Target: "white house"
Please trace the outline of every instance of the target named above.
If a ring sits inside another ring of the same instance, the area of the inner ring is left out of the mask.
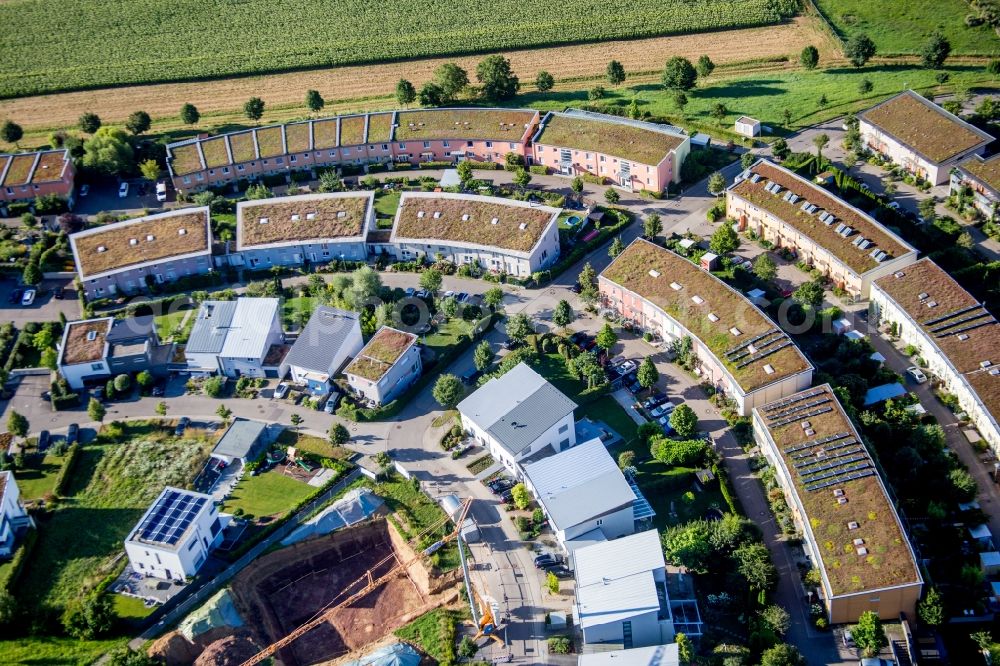
[[[167,486],[160,494],[125,540],[126,554],[134,571],[143,575],[168,580],[181,580],[196,575],[209,553],[221,540],[224,524],[210,495]]]
[[[588,546],[577,551],[575,558],[576,593],[575,614],[586,645],[603,644],[628,650],[632,648],[654,646],[672,642],[675,636],[667,586],[667,575],[660,537],[656,530],[649,530],[618,539]]]
[[[525,484],[535,497],[547,517],[559,543],[571,559],[575,550],[595,542],[614,539],[634,533],[637,524],[636,509],[648,506],[628,482],[602,441],[597,438],[523,466]],[[639,521],[653,516],[650,510]]]
[[[202,303],[185,349],[185,356],[189,371],[197,373],[219,373],[230,378],[275,376],[280,365],[284,337],[281,326],[279,299],[275,298],[240,298],[235,301],[206,301]]]
[[[600,651],[582,654],[578,658],[578,666],[680,666],[679,647],[675,642],[668,644],[622,650]]]
[[[734,131],[739,135],[751,138],[755,137],[761,134],[761,124],[759,120],[746,116],[742,116],[735,121]]]
[[[20,493],[12,471],[2,471],[0,475],[0,557],[10,557],[13,553],[16,539],[18,532],[27,527],[34,528],[34,522],[20,501]]]
[[[174,344],[159,344],[152,315],[122,319],[108,317],[68,322],[58,345],[58,361],[59,371],[73,389],[82,389],[88,381],[103,380],[118,374],[128,374],[146,370],[158,375],[165,375],[174,351]]]
[[[564,451],[576,445],[574,411],[576,404],[523,362],[502,376],[490,380],[458,405],[463,429],[473,437],[512,473],[521,478],[522,474],[518,463],[529,457]]]
[[[280,376],[290,372],[293,383],[306,385],[311,394],[323,396],[330,392],[330,381],[351,357],[355,357],[363,346],[363,342],[358,313],[327,306],[318,306],[285,357]]]
[[[267,449],[269,442],[267,435],[267,424],[260,421],[239,418],[234,420],[211,452],[211,456],[218,459],[227,464],[235,462],[243,464],[257,460]]]
[[[378,405],[390,402],[412,384],[422,373],[422,363],[416,335],[388,327],[381,327],[362,349],[344,371],[350,389],[362,399]]]

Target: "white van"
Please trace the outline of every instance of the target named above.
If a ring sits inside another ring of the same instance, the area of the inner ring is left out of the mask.
[[[165,202],[167,199],[167,188],[165,182],[159,182],[156,186],[156,198],[158,202]]]

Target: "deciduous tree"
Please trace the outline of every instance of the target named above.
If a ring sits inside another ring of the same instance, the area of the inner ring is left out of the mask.
[[[756,257],[753,262],[753,273],[760,279],[768,282],[774,279],[777,274],[777,267],[774,261],[766,254],[761,254]]]
[[[708,55],[702,55],[698,58],[696,69],[698,77],[705,78],[709,76],[715,69],[715,65]]]
[[[612,243],[609,247],[609,257],[613,259],[620,255],[625,249],[625,245],[622,241],[620,236],[616,236]]]
[[[142,176],[147,180],[154,181],[159,177],[160,171],[160,165],[153,159],[149,159],[142,161],[139,165],[139,169]]]
[[[440,271],[434,268],[430,268],[421,273],[419,281],[420,286],[435,295],[441,288],[443,281],[443,277]]]
[[[134,157],[134,151],[127,134],[120,129],[112,127],[101,127],[95,131],[94,135],[84,142],[84,155],[82,160],[83,166],[112,175],[126,173],[132,169]]]
[[[478,63],[476,70],[476,78],[480,85],[482,94],[485,99],[492,102],[507,100],[515,96],[521,87],[518,77],[513,73],[510,61],[502,55],[494,54],[488,56]]]
[[[778,138],[772,145],[772,154],[779,160],[784,160],[791,154],[791,150],[784,138]]]
[[[513,182],[519,187],[522,192],[532,180],[532,174],[523,167],[518,167],[514,173]]]
[[[417,97],[416,89],[410,81],[406,79],[400,79],[396,85],[395,91],[397,102],[402,106],[407,107],[415,101]]]
[[[792,296],[795,301],[804,306],[819,307],[823,301],[823,289],[821,284],[816,281],[810,281],[802,284],[794,291]]]
[[[949,40],[939,31],[935,31],[931,36],[928,42],[921,50],[921,61],[924,67],[932,69],[940,69],[950,54],[951,50],[951,45]]]
[[[531,495],[524,483],[517,483],[511,490],[512,498],[516,507],[520,510],[525,510],[531,504]]]
[[[445,409],[451,409],[455,407],[464,393],[463,385],[460,379],[452,374],[446,373],[439,376],[432,391],[433,398]]]
[[[606,70],[606,78],[609,83],[616,86],[624,82],[627,75],[623,66],[618,60],[611,60],[608,64]]]
[[[637,380],[642,387],[647,389],[655,385],[659,378],[659,374],[655,364],[650,357],[645,357],[639,367],[637,373]]]
[[[844,48],[845,57],[857,68],[863,67],[876,53],[876,46],[872,40],[864,33],[858,33],[849,38]]]
[[[812,138],[812,142],[816,149],[817,153],[817,157],[822,157],[822,152],[824,148],[828,145],[830,139],[828,135],[823,133],[817,135]]]
[[[434,81],[441,90],[443,103],[451,103],[469,84],[468,74],[465,70],[454,63],[444,63],[435,70],[434,77]]]
[[[525,313],[518,313],[511,316],[506,323],[506,331],[508,338],[516,342],[522,342],[535,331],[531,321]]]
[[[643,220],[643,236],[651,240],[663,231],[663,227],[661,219],[659,215],[655,213],[651,213]]]
[[[806,660],[798,651],[794,646],[787,644],[779,644],[764,651],[761,656],[760,666],[806,666]]]
[[[185,124],[192,125],[197,124],[200,119],[200,113],[196,106],[190,103],[185,103],[180,110],[180,118]]]
[[[681,404],[672,412],[669,421],[670,424],[679,437],[688,438],[692,436],[697,429],[698,424],[698,420],[696,415],[692,408],[686,404]]]
[[[618,341],[618,336],[613,329],[610,324],[606,322],[602,328],[595,337],[595,341],[597,345],[607,352],[611,350]]]
[[[90,112],[85,112],[78,118],[78,125],[81,130],[82,131],[89,134],[94,134],[102,125],[101,119],[97,114]]]
[[[711,237],[710,242],[710,248],[712,252],[720,256],[730,254],[738,249],[740,245],[740,241],[739,237],[733,229],[731,221],[726,220],[717,228]]]
[[[89,402],[87,411],[89,418],[93,421],[102,422],[105,415],[106,411],[103,405],[97,399],[92,397]]]
[[[667,61],[662,76],[662,82],[665,88],[676,90],[688,90],[694,87],[698,75],[692,63],[686,58],[679,56],[674,56]]]
[[[724,176],[719,172],[713,172],[708,180],[707,186],[708,190],[712,195],[717,196],[726,190],[726,181]]]
[[[502,305],[504,294],[502,287],[492,287],[483,293],[483,300],[485,304],[494,310]]]
[[[151,118],[147,112],[140,110],[130,114],[126,121],[125,125],[126,129],[134,135],[139,135],[148,131],[151,125]]]
[[[872,611],[865,611],[860,616],[857,624],[852,627],[851,636],[864,657],[876,657],[882,649],[888,645],[888,641],[878,614]]]
[[[475,349],[473,358],[475,367],[478,371],[483,372],[491,365],[494,357],[494,353],[488,340],[484,340],[479,343]]]
[[[612,187],[608,187],[605,191],[604,197],[607,202],[612,205],[617,204],[620,200],[620,195],[616,189]]]
[[[312,113],[317,113],[323,109],[325,105],[325,100],[318,90],[311,89],[306,92],[305,103]]]
[[[0,128],[0,140],[12,144],[16,146],[23,136],[23,130],[20,125],[10,120],[6,120]]]
[[[540,92],[546,92],[550,90],[554,87],[554,78],[548,71],[542,70],[536,76],[535,83],[536,89]]]
[[[342,446],[348,442],[350,438],[350,433],[344,425],[340,423],[335,423],[330,428],[328,434],[330,443],[336,446]]]
[[[569,302],[563,299],[558,302],[553,312],[552,320],[554,324],[562,328],[566,327],[575,319],[575,315]]]
[[[29,423],[26,417],[16,411],[12,410],[9,414],[7,422],[7,431],[12,434],[18,437],[23,437],[27,435]]]
[[[941,597],[935,588],[931,586],[928,590],[923,600],[919,602],[917,610],[919,618],[927,625],[934,627],[941,625],[945,619],[945,612]]]
[[[800,63],[805,69],[810,70],[815,69],[819,61],[819,53],[817,48],[812,45],[808,45],[802,49],[799,57]]]

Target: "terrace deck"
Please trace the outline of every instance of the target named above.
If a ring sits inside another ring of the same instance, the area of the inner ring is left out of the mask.
[[[377,383],[403,354],[417,339],[415,335],[383,326],[372,338],[345,370],[345,374],[353,374]]]
[[[275,126],[255,130],[256,134],[259,152],[261,158],[268,158],[277,156],[285,153],[282,137],[282,126]]]
[[[658,165],[669,153],[683,143],[684,138],[651,130],[635,127],[627,124],[560,114],[554,114],[545,126],[537,142],[549,146],[564,147],[614,156],[652,166]]]
[[[61,180],[64,169],[66,165],[67,156],[65,152],[61,151],[55,151],[42,153],[37,166],[30,181],[34,184],[53,182]]]
[[[36,153],[21,154],[14,155],[3,182],[0,185],[5,186],[15,186],[27,184],[31,170],[36,158]]]
[[[386,143],[391,140],[393,113],[382,113],[380,114],[370,114],[368,117],[368,130],[366,142],[370,144],[381,143]]]
[[[984,160],[976,156],[971,157],[961,162],[958,166],[964,170],[984,184],[995,192],[1000,193],[1000,153]]]
[[[933,162],[939,163],[992,139],[933,103],[910,91],[906,91],[862,113],[858,117],[882,130]]]
[[[561,211],[547,207],[534,207],[507,200],[469,196],[414,196],[403,193],[394,228],[394,236],[397,241],[407,239],[429,239],[460,242],[526,253],[532,250],[544,233],[550,222]]]
[[[193,143],[172,147],[171,150],[173,158],[171,164],[173,173],[178,176],[182,176],[204,170],[199,153],[198,142],[191,142]]]
[[[363,236],[371,194],[361,193],[356,195],[314,196],[288,197],[257,202],[251,201],[240,204],[238,217],[240,249],[262,245],[290,242],[320,242],[337,239]],[[267,223],[261,223],[260,219],[266,219]]]
[[[497,109],[442,109],[438,110],[405,111],[398,113],[398,125],[395,135],[396,141],[417,140],[468,139],[519,142],[526,131],[526,125],[532,122],[536,114],[532,111]]]
[[[644,298],[682,325],[702,342],[726,368],[745,391],[749,392],[808,369],[810,365],[795,345],[789,345],[762,359],[740,368],[726,357],[725,351],[778,327],[743,296],[714,276],[670,251],[643,240],[636,240],[601,273],[602,277]],[[741,332],[737,337],[729,331],[733,326]],[[770,374],[764,369],[767,364],[775,371]],[[697,305],[692,299],[696,296],[703,300]],[[674,289],[670,283],[680,284],[681,290]],[[710,313],[717,317],[717,321],[711,321]]]
[[[66,343],[62,353],[62,364],[67,365],[94,362],[102,359],[104,351],[105,339],[111,322],[107,319],[101,319],[68,323],[66,338]],[[94,340],[88,340],[87,336],[92,331],[96,334]]]
[[[209,251],[208,218],[207,209],[200,209],[189,213],[157,215],[109,225],[96,231],[90,230],[71,236],[77,255],[79,268],[84,278],[149,262],[173,258],[201,251]],[[152,241],[147,240],[148,235],[154,236]],[[104,251],[98,251],[98,247],[105,247]],[[134,245],[129,241],[136,240]]]
[[[918,323],[928,336],[975,391],[987,410],[1000,422],[1000,375],[992,375],[979,364],[988,360],[993,365],[1000,365],[1000,324],[994,323],[962,332],[968,339],[960,340],[955,333],[939,337],[929,330],[941,325],[948,320],[928,325],[924,323],[980,304],[977,300],[957,283],[951,276],[929,259],[925,258],[900,270],[902,276],[889,275],[876,281],[876,285],[889,296]],[[956,331],[963,326],[956,325],[951,329]],[[937,303],[934,307],[928,307],[929,302]]]
[[[257,158],[253,135],[252,131],[230,134],[229,136],[230,148],[232,152],[233,160],[234,164],[249,162]]]
[[[285,126],[285,134],[287,145],[288,153],[300,153],[305,152],[311,149],[310,134],[310,124],[307,122],[290,124]]]
[[[800,420],[778,427],[768,428],[795,486],[795,492],[806,514],[803,518],[812,530],[833,595],[841,595],[918,582],[919,577],[912,553],[883,485],[877,475],[852,480],[818,490],[808,491],[794,464],[807,458],[793,459],[786,449],[834,435],[847,432],[856,440],[860,438],[828,385],[823,385],[824,392],[809,400],[832,398],[833,411],[807,418],[813,434],[807,434]],[[863,539],[867,555],[858,555],[854,539]],[[843,489],[847,503],[839,504],[834,494],[834,489]],[[793,452],[799,454],[820,450],[818,446]],[[857,523],[857,529],[848,529],[848,523]],[[763,416],[769,405],[759,410],[759,416]]]
[[[215,168],[231,164],[227,149],[225,136],[220,137],[206,140],[201,142],[202,153],[205,159],[208,168]]]
[[[873,219],[822,188],[803,179],[783,168],[768,162],[759,162],[752,167],[751,171],[763,177],[758,183],[752,183],[748,178],[732,188],[732,192],[758,207],[768,211],[830,252],[858,274],[864,273],[878,266],[878,262],[870,256],[873,246],[861,251],[851,243],[860,236],[874,242],[875,246],[895,258],[911,252],[913,248],[903,245]],[[818,213],[808,214],[800,208],[805,200],[835,215],[838,223],[843,222],[856,231],[847,239],[836,232],[836,224],[827,225],[820,221]],[[770,180],[784,188],[776,195],[764,190]],[[793,204],[782,198],[789,190],[800,197],[799,201]]]
[[[365,144],[365,115],[353,116],[342,117],[340,121],[340,146],[355,146]]]
[[[325,149],[334,148],[339,145],[337,136],[338,126],[338,118],[334,118],[326,120],[313,121],[313,137],[314,149]]]

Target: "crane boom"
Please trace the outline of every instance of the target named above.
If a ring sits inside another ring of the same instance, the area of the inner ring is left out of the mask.
[[[372,577],[371,570],[345,587],[325,609],[317,613],[312,619],[301,625],[284,637],[272,643],[244,662],[240,666],[251,666],[262,662],[310,631],[330,620],[336,611],[362,598],[375,589],[392,578],[401,570],[405,571],[429,551],[432,552],[457,538],[471,506],[472,498],[467,498],[463,504],[462,511],[455,524],[455,529],[441,540],[422,552],[417,554],[401,563],[397,561],[386,573],[376,579]],[[364,583],[363,587],[349,596],[339,601],[336,599],[360,583]],[[431,531],[448,522],[449,518],[447,517],[423,531],[418,537]],[[390,556],[382,560],[379,564],[386,562]]]

